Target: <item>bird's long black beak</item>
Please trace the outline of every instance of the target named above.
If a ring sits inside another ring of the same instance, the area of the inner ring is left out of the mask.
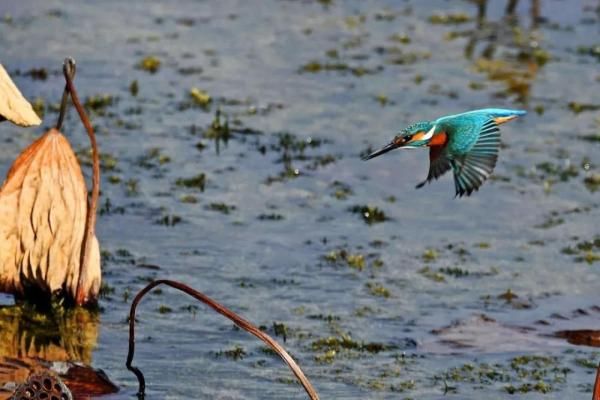
[[[395,149],[399,147],[398,143],[392,142],[378,150],[375,151],[368,155],[363,157],[362,160],[365,161],[381,155]]]

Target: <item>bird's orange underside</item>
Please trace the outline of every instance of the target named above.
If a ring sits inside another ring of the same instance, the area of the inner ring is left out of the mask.
[[[429,146],[441,146],[445,144],[447,140],[447,136],[445,132],[442,132],[435,134],[432,138],[429,143]]]

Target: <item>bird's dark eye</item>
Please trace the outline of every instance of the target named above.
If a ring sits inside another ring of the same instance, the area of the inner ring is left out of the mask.
[[[413,136],[414,135],[406,135],[408,136],[404,136],[404,142],[407,142],[411,140]]]

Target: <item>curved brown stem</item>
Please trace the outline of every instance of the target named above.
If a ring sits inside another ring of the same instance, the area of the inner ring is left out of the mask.
[[[62,97],[59,111],[59,115],[55,126],[56,130],[61,130],[65,115],[68,108],[69,89],[66,83],[65,86]],[[70,69],[69,74],[71,80],[73,80],[75,76],[76,71],[76,67],[74,62],[73,62]],[[65,68],[65,66],[62,67]]]
[[[74,84],[72,79],[75,69],[75,62],[71,57],[64,60],[63,72],[66,82],[66,86],[71,97],[73,103],[86,130],[91,143],[93,164],[92,191],[88,204],[86,218],[86,229],[82,244],[82,250],[80,258],[80,271],[75,300],[76,305],[82,305],[90,301],[89,294],[85,291],[84,284],[88,279],[88,266],[92,239],[95,233],[96,213],[100,189],[100,166],[98,148],[95,135],[94,130],[84,108],[81,104]]]
[[[251,323],[227,308],[198,291],[180,282],[169,280],[157,280],[152,282],[142,289],[135,297],[131,306],[129,318],[129,347],[126,364],[127,368],[135,374],[138,380],[139,384],[138,398],[144,398],[145,388],[145,380],[143,374],[138,368],[131,365],[133,360],[135,349],[135,318],[137,305],[146,294],[155,287],[162,284],[178,289],[204,303],[217,312],[231,320],[239,327],[250,333],[265,343],[275,351],[289,367],[305,389],[308,395],[311,400],[319,400],[318,394],[299,366],[281,345],[268,335],[259,329]]]

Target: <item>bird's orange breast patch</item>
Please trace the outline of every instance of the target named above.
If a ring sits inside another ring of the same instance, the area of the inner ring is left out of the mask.
[[[447,134],[444,132],[439,132],[434,135],[431,139],[429,143],[429,146],[442,146],[446,144],[447,140]]]

